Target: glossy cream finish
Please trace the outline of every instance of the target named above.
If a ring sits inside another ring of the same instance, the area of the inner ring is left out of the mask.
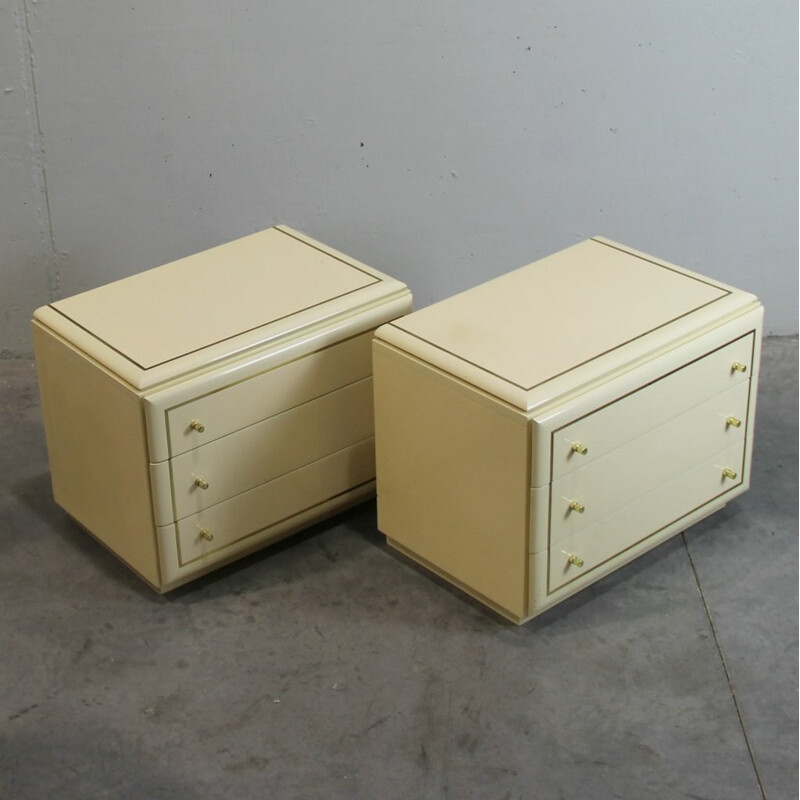
[[[661,530],[686,515],[718,499],[723,505],[743,484],[745,442],[741,442],[676,475],[673,480],[660,485],[649,493],[640,495],[617,510],[573,535],[552,542],[549,549],[550,569],[547,589],[551,592],[572,581],[585,578],[594,568],[642,540],[658,535]],[[732,481],[722,475],[725,466],[737,472],[737,478]],[[567,562],[570,554],[576,555],[584,562],[582,566],[576,566]]]
[[[374,444],[371,437],[256,487],[180,520],[176,524],[179,565],[184,566],[208,554],[217,552],[252,535],[293,517],[299,509],[311,508],[373,481],[374,477]],[[213,538],[209,540],[200,535],[200,530],[206,530]]]
[[[733,387],[747,387],[750,375],[730,369],[733,361],[753,365],[753,334],[749,334],[613,402],[567,426],[560,427],[554,435],[552,467],[554,478],[586,466],[622,444],[635,440],[660,423],[672,419],[684,409],[693,407]],[[576,453],[571,446],[575,442],[581,442],[588,450],[585,454]]]
[[[364,498],[375,492],[370,341],[374,327],[410,310],[411,295],[402,284],[288,229],[273,229],[38,310],[33,321],[55,498],[73,516],[160,592],[167,590]],[[197,537],[197,526],[212,522],[216,532]]]
[[[177,542],[176,527],[174,523],[157,528],[161,573],[166,581],[164,591],[179,586],[287,537],[312,524],[317,523],[347,508],[371,498],[375,493],[375,481],[371,480],[333,497],[296,513],[290,517],[237,539],[232,539],[231,546],[219,547],[208,547],[201,556],[184,565],[181,564]]]
[[[173,458],[170,463],[174,519],[181,518],[292,471],[373,435],[372,379],[365,378],[343,388],[330,392],[224,437]]]
[[[391,544],[515,622],[527,620],[726,503],[748,487],[763,310],[753,296],[603,241],[592,241],[546,260],[545,283],[534,266],[475,289],[468,298],[435,305],[379,329],[374,347],[379,526]],[[534,341],[532,331],[574,286],[575,275],[592,266],[594,284],[612,299],[587,328],[580,317],[566,316],[551,321],[555,330]],[[509,379],[512,365],[542,365],[542,383],[515,395]],[[651,325],[619,298],[650,298],[668,289],[665,306],[652,304]],[[508,418],[508,441],[487,434],[487,417]],[[525,570],[513,562],[521,536],[526,543]],[[463,406],[493,410],[467,420],[458,409]],[[576,338],[581,338],[589,360],[576,365]],[[481,368],[458,357],[457,353],[483,357]],[[528,302],[530,318],[525,324],[514,314]],[[498,331],[509,328],[480,345],[475,343],[487,330]],[[428,398],[415,413],[408,400],[417,396]],[[435,421],[424,420],[424,407],[435,404]],[[524,467],[509,455],[527,449]],[[722,475],[726,467],[736,473],[735,480]],[[502,345],[515,353],[496,355]],[[490,375],[486,367],[507,369]],[[492,528],[493,513],[502,521]],[[601,341],[602,353],[591,356]]]
[[[377,475],[379,500],[378,525],[392,544],[496,607],[517,616],[524,616],[527,575],[527,506],[528,422],[523,416],[510,411],[496,401],[482,400],[450,383],[445,376],[376,340],[373,356],[375,394]]]
[[[602,457],[553,481],[552,486],[550,544],[588,527],[614,510],[665,485],[705,458],[707,454],[721,451],[744,440],[748,413],[749,383],[745,382],[618,447]],[[739,420],[739,428],[725,423],[729,415]],[[583,510],[579,512],[570,508],[570,502],[579,503]]]
[[[616,347],[724,297],[728,291],[698,279],[689,280],[679,272],[636,257],[591,239],[474,288],[396,322],[397,327],[527,391]],[[516,346],[520,340],[531,342],[557,341],[557,347],[537,349]],[[532,299],[547,297],[549,303],[532,305]],[[493,309],[502,309],[502,325],[496,324],[501,318]],[[462,324],[465,318],[474,321],[469,327]],[[608,314],[610,308],[619,308],[619,313]]]
[[[754,297],[657,259],[636,257],[620,245],[597,239],[589,240],[398,320],[380,333],[382,339],[525,411],[533,411],[568,393],[587,389],[598,373],[619,373],[651,359],[659,347],[671,347],[740,314],[744,306],[756,307],[758,301]],[[521,347],[521,342],[548,342],[547,348]]]
[[[267,321],[277,321],[377,282],[379,278],[299,241],[285,230],[272,228],[54,303],[52,307],[145,370],[173,360],[263,325]],[[174,302],[181,297],[192,298],[193,302]],[[240,286],[248,286],[252,290],[242,293]]]
[[[737,317],[702,332],[693,338],[662,347],[648,360],[643,360],[634,368],[618,373],[613,372],[604,380],[595,379],[588,390],[556,397],[533,414],[532,485],[547,485],[551,479],[551,461],[556,476],[566,473],[574,465],[586,464],[610,449],[634,438],[660,422],[739,382],[748,381],[757,386],[763,309],[759,306],[753,308],[748,304]],[[570,442],[585,434],[582,424],[586,421],[591,424],[595,412],[602,411],[608,427],[594,433],[591,450],[579,458],[571,455]],[[731,369],[730,355],[743,359],[748,368],[746,374]],[[628,409],[616,403],[645,392],[647,399],[645,403],[633,402]],[[751,392],[750,413],[754,410],[755,392]],[[637,417],[636,409],[646,412],[643,417]]]
[[[55,501],[151,585],[158,586],[160,582],[158,550],[150,503],[148,465],[144,420],[138,398],[113,376],[91,364],[80,352],[35,322],[33,329],[42,410],[46,433],[52,485]]]
[[[730,500],[742,493],[747,487],[739,486],[717,502],[710,503],[686,514],[652,535],[646,537],[598,565],[575,580],[563,583],[560,588],[548,589],[550,561],[548,549],[529,555],[529,573],[531,577],[529,588],[529,608],[534,610],[532,616],[539,614],[580,591],[587,586],[637,558],[673,536],[698,522],[723,507]]]
[[[169,455],[174,457],[258,422],[288,408],[300,405],[346,384],[360,380],[370,375],[370,349],[372,335],[370,331],[333,345],[246,378],[239,373],[235,382],[216,390],[208,388],[206,375],[195,380],[193,387],[181,387],[193,392],[189,401],[171,406],[172,391],[148,398],[149,416],[154,428],[159,422],[157,415],[163,412]],[[194,419],[204,426],[201,432],[190,427]],[[159,452],[162,459],[168,454]]]
[[[331,324],[306,332],[306,336],[289,338],[226,361],[212,370],[200,369],[180,381],[172,381],[144,395],[144,410],[147,421],[150,458],[155,462],[169,458],[173,450],[178,454],[211,440],[205,433],[227,432],[262,418],[273,408],[288,407],[334,388],[340,375],[340,385],[370,374],[370,343],[373,329],[383,321],[410,312],[411,296],[407,293],[401,297],[391,297],[383,304],[371,305]],[[179,410],[198,401],[203,409],[203,434],[190,428],[191,419]],[[265,398],[273,390],[283,398],[278,404]],[[230,427],[218,429],[218,420],[235,420]],[[286,370],[273,376],[266,374],[285,366]],[[170,424],[167,416],[174,408],[176,412]],[[207,414],[213,409],[215,413],[213,420]]]
[[[290,339],[314,336],[351,318],[354,307],[367,310],[396,300],[407,309],[408,290],[403,284],[282,225],[35,310],[34,317],[135,388],[143,391],[265,347],[285,345]]]

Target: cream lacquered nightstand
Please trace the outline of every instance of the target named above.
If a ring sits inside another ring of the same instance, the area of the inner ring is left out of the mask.
[[[276,227],[37,309],[32,322],[54,497],[64,509],[157,590],[166,591],[374,494],[374,452],[370,345],[374,327],[410,311],[411,295],[403,284],[285,227]]]
[[[749,486],[763,308],[754,296],[600,238],[589,240],[379,328],[373,345],[379,527],[392,545],[517,623],[531,618],[719,508]]]

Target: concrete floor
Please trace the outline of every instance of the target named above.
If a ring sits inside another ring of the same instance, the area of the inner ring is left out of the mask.
[[[511,626],[387,550],[376,527],[373,502],[163,598],[155,594],[59,510],[52,500],[32,362],[0,361],[0,798],[278,798],[443,798],[487,800],[629,798],[780,799],[798,796],[797,655],[798,521],[797,338],[766,340],[757,419],[753,488],[725,509],[524,627]]]

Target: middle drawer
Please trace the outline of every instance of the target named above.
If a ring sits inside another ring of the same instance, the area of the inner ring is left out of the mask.
[[[718,395],[576,470],[553,481],[551,494],[550,531],[551,542],[556,542],[589,526],[621,507],[673,480],[678,475],[700,463],[714,454],[742,441],[746,434],[749,381],[744,381]]]
[[[312,462],[373,435],[372,380],[370,376],[173,458],[169,462],[172,500],[171,519],[180,519]],[[166,521],[165,509],[159,509],[160,525]]]

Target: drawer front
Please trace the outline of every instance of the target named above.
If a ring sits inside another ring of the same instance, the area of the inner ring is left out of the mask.
[[[341,389],[329,393],[171,459],[173,509],[176,519],[180,519],[312,462],[373,435],[373,411],[372,378],[365,378]]]
[[[639,438],[643,434],[739,383],[748,382],[752,365],[754,337],[751,333],[724,346],[695,361],[552,433],[552,480],[585,466],[624,444]]]
[[[371,331],[316,352],[166,410],[166,422],[170,455],[175,456],[215,440],[319,396],[371,375]]]
[[[722,452],[680,475],[669,483],[650,493],[639,498],[578,533],[556,542],[551,542],[549,556],[548,591],[552,592],[585,576],[589,581],[592,570],[646,538],[657,535],[661,530],[712,501],[722,505],[725,501],[725,495],[742,488],[745,469],[745,445],[750,450],[750,442],[743,442]],[[722,473],[727,468],[734,472],[736,477],[728,477]]]
[[[617,509],[666,484],[712,455],[743,441],[747,430],[747,414],[750,384],[744,381],[694,408],[580,468],[564,475],[552,483],[550,542],[556,542],[594,524]]]
[[[177,532],[179,565],[183,566],[205,556],[245,540],[251,536],[374,479],[374,440],[370,438],[220,503],[179,521],[176,526]]]

